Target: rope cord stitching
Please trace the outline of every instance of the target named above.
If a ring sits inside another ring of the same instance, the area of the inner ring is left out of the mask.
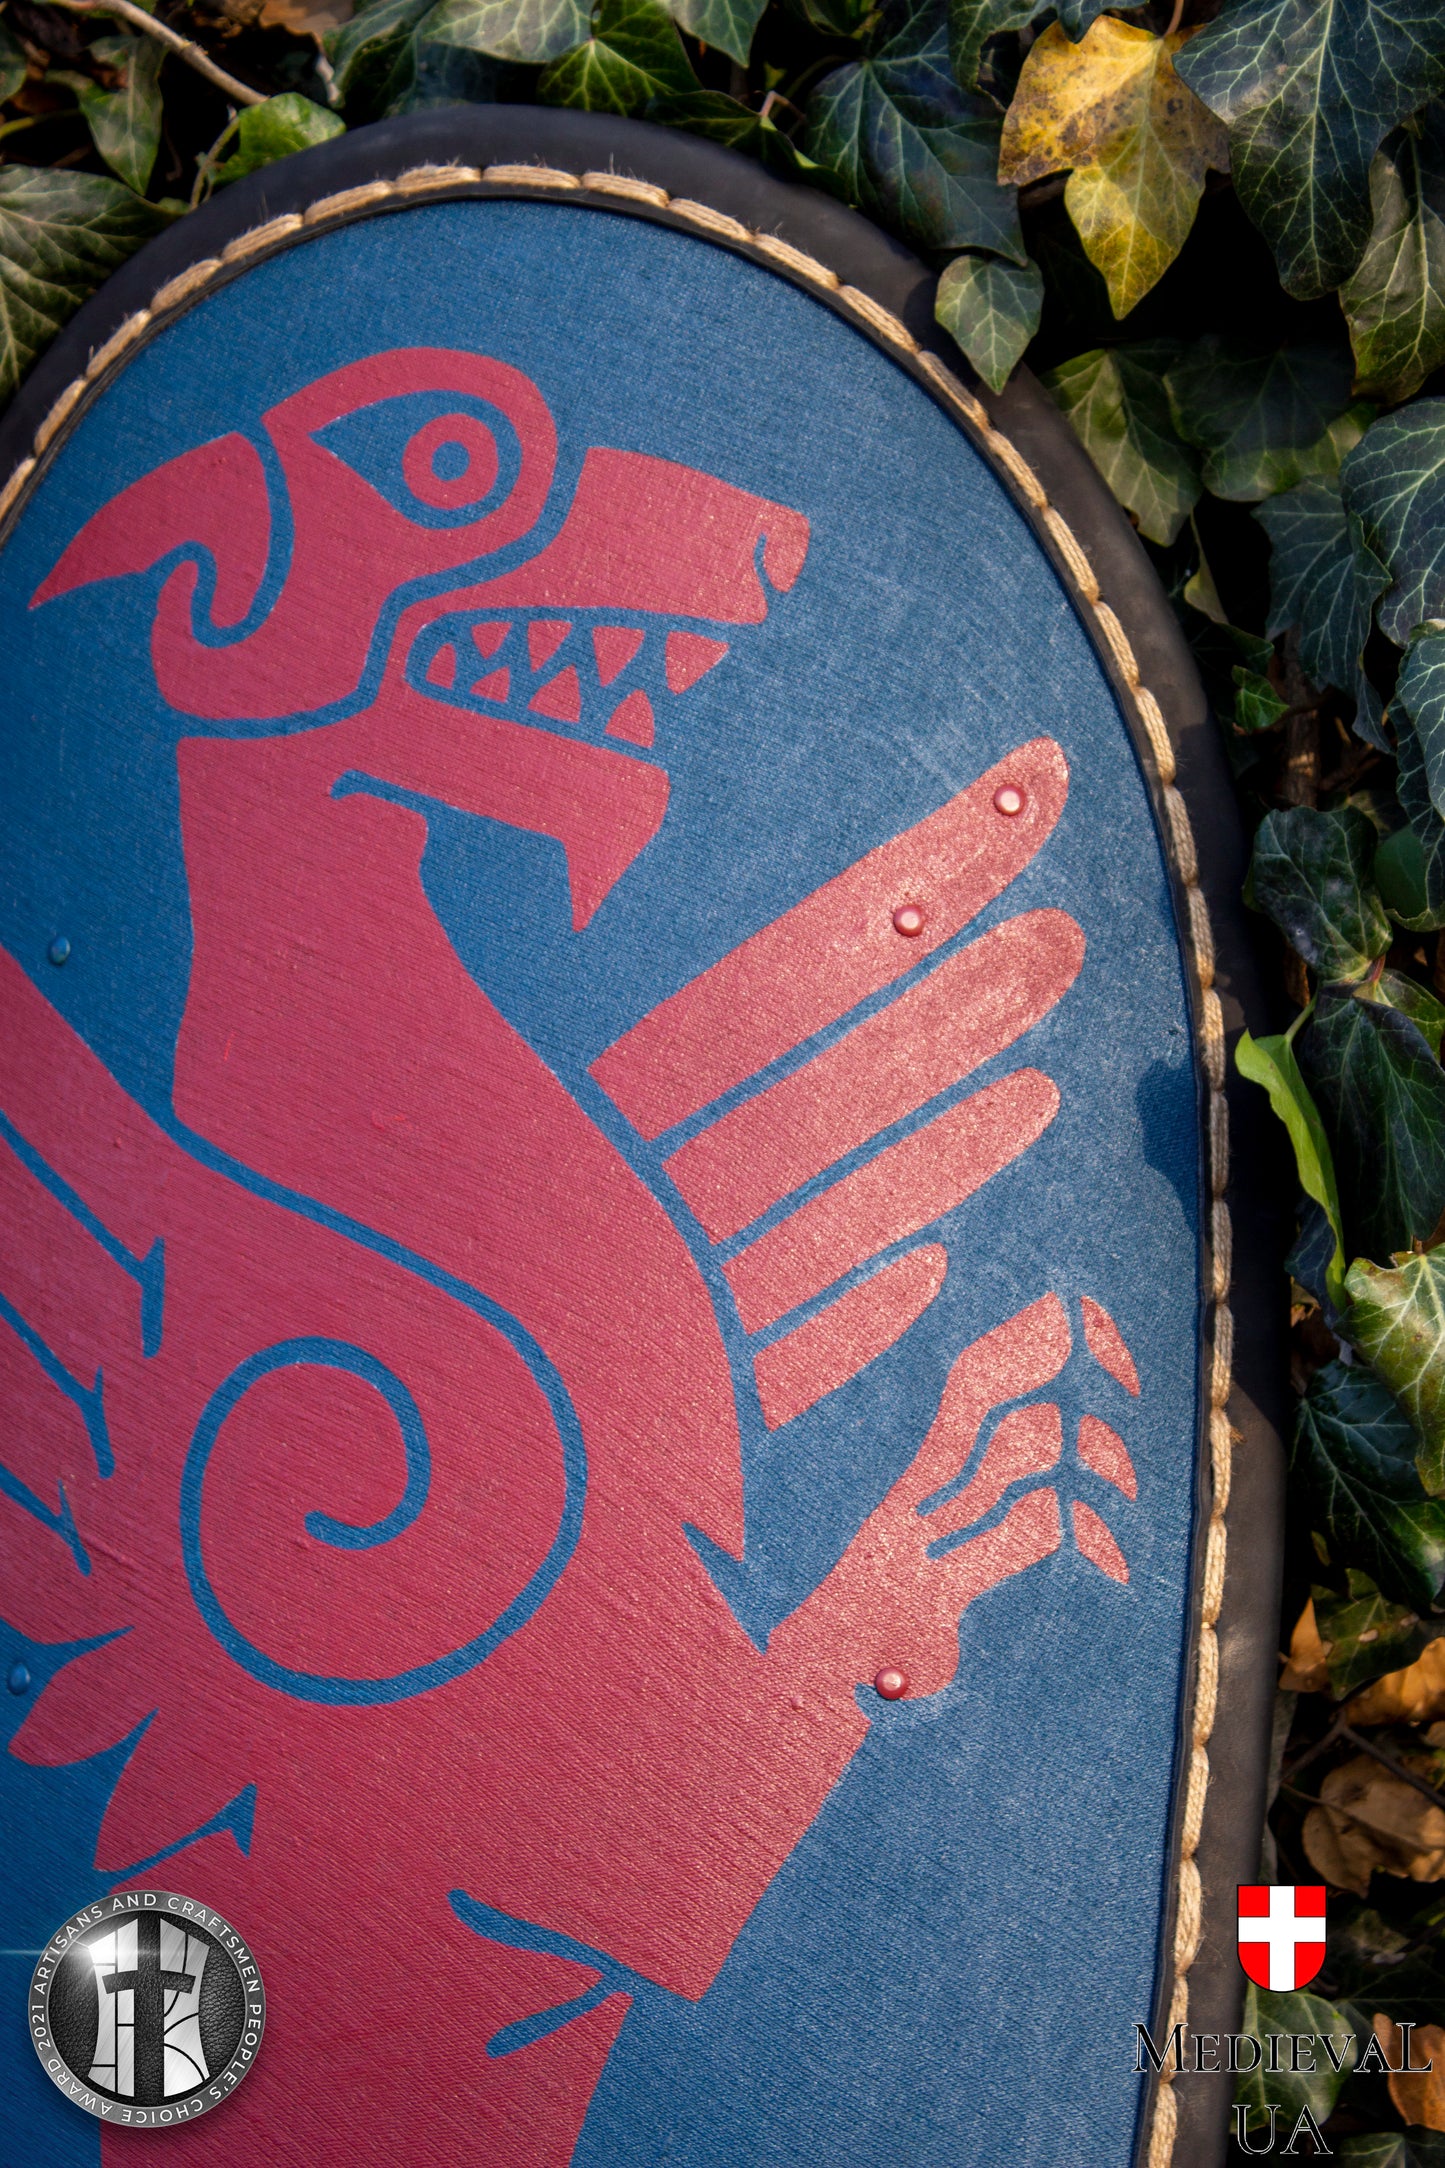
[[[1212,1354],[1209,1370],[1209,1434],[1212,1478],[1211,1508],[1204,1539],[1195,1683],[1175,1897],[1174,1982],[1165,2038],[1188,2016],[1188,1978],[1202,1939],[1202,1883],[1196,1861],[1210,1771],[1207,1748],[1216,1717],[1219,1665],[1217,1627],[1223,1598],[1233,1435],[1226,1411],[1231,1379],[1233,1320],[1229,1305],[1232,1239],[1227,1194],[1229,1157],[1224,1018],[1215,983],[1214,946],[1188,811],[1175,783],[1176,761],[1159,702],[1144,684],[1124,627],[1106,602],[1085,551],[1015,446],[994,427],[984,407],[896,316],[815,259],[775,236],[750,229],[727,215],[643,181],[609,172],[575,174],[541,164],[426,166],[336,193],[256,227],[170,280],[92,355],[84,372],[60,393],[36,430],[31,453],[19,462],[0,493],[0,544],[5,540],[47,450],[78,408],[160,320],[190,303],[225,274],[306,232],[358,214],[477,186],[622,199],[663,213],[713,239],[742,248],[826,296],[885,344],[906,356],[1004,474],[1041,525],[1133,703],[1152,756],[1194,954],[1199,1000],[1199,1043],[1208,1092]],[[1166,2058],[1158,2086],[1146,2157],[1147,2168],[1170,2168],[1178,2122],[1173,2058]]]

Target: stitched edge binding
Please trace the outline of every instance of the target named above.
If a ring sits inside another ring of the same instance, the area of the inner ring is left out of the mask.
[[[1208,1096],[1213,1328],[1209,1384],[1212,1497],[1204,1544],[1195,1686],[1175,1896],[1174,1981],[1165,2038],[1188,2019],[1188,1976],[1202,1940],[1202,1882],[1196,1861],[1210,1771],[1207,1749],[1216,1716],[1219,1664],[1217,1626],[1222,1604],[1234,1435],[1226,1411],[1231,1379],[1233,1320],[1229,1304],[1233,1232],[1226,1198],[1229,1158],[1224,1022],[1215,983],[1214,945],[1188,811],[1175,783],[1176,762],[1159,702],[1141,680],[1138,663],[1121,622],[1105,601],[1088,556],[1021,453],[993,424],[984,407],[896,316],[820,262],[774,235],[749,229],[725,214],[646,182],[610,172],[572,173],[538,164],[498,164],[482,169],[460,165],[420,165],[395,177],[344,190],[254,228],[169,281],[92,355],[85,371],[62,390],[36,430],[32,451],[18,463],[0,493],[0,542],[45,453],[82,401],[123,361],[159,318],[192,302],[224,272],[329,222],[461,187],[484,185],[614,197],[659,210],[715,239],[747,247],[764,260],[826,294],[882,341],[906,354],[944,402],[959,416],[1038,517],[1129,692],[1153,759],[1175,865],[1184,893],[1199,993],[1199,1043]],[[1173,2057],[1165,2057],[1146,2154],[1147,2168],[1170,2168],[1178,2121]]]

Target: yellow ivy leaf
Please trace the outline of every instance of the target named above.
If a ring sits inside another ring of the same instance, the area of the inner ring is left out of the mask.
[[[1115,318],[1126,316],[1174,260],[1192,225],[1208,168],[1229,169],[1224,127],[1176,75],[1173,58],[1193,31],[1179,31],[1162,38],[1108,14],[1100,16],[1077,46],[1055,22],[1036,40],[1026,59],[1003,127],[999,179],[1019,185],[1071,168],[1064,203],[1091,260],[1104,276]]]

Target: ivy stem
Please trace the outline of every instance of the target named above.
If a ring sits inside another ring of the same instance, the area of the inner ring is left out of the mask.
[[[1338,1711],[1325,1734],[1290,1763],[1287,1770],[1281,1772],[1281,1787],[1290,1788],[1288,1781],[1334,1745],[1345,1726],[1346,1721],[1343,1711]]]
[[[1172,35],[1179,29],[1184,9],[1185,0],[1175,0],[1168,25],[1164,33],[1165,38]]]
[[[1375,1760],[1426,1797],[1434,1805],[1445,1810],[1445,1794],[1409,1770],[1389,1752],[1352,1727],[1341,1710],[1336,1716],[1326,1733],[1290,1765],[1287,1774],[1282,1775],[1280,1789],[1307,1803],[1326,1807],[1327,1811],[1340,1813],[1353,1820],[1361,1819],[1346,1808],[1302,1792],[1293,1780],[1308,1765],[1342,1739]]]
[[[794,112],[801,112],[798,100],[802,98],[805,88],[811,88],[813,79],[837,66],[837,53],[825,53],[822,57],[809,63],[789,85],[790,95],[786,101]]]
[[[1287,1781],[1282,1781],[1279,1790],[1301,1804],[1322,1809],[1330,1814],[1337,1815],[1352,1823],[1365,1828],[1374,1827],[1357,1812],[1341,1803],[1327,1802],[1317,1794],[1312,1794]]]
[[[207,152],[198,159],[196,177],[190,201],[190,208],[195,209],[209,192],[220,155],[239,126],[239,115],[232,110],[225,128]]]
[[[131,0],[54,0],[54,4],[68,12],[117,18],[161,43],[180,57],[192,68],[224,92],[233,103],[251,106],[266,102],[265,94],[249,87],[220,68],[201,47],[153,17]]]
[[[1285,1044],[1292,1047],[1295,1036],[1309,1019],[1316,1007],[1316,997],[1311,997],[1284,1033]]]
[[[1284,760],[1278,788],[1284,804],[1314,806],[1319,801],[1320,739],[1318,716],[1318,695],[1300,667],[1298,633],[1292,630],[1285,639],[1280,657],[1284,696],[1289,704],[1285,726]]]
[[[13,134],[56,119],[79,117],[79,107],[67,108],[62,106],[40,114],[23,117],[0,124],[0,140]]]

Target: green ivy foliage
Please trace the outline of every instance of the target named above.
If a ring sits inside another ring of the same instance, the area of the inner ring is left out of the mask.
[[[1193,648],[1255,839],[1247,895],[1276,984],[1274,1028],[1239,1044],[1239,1070],[1266,1094],[1299,1185],[1291,1280],[1296,1398],[1284,1640],[1308,1622],[1317,1648],[1281,1699],[1276,1794],[1262,1877],[1316,1881],[1310,1825],[1360,1754],[1445,1808],[1445,1691],[1394,1689],[1386,1733],[1350,1716],[1445,1634],[1445,391],[1445,8],[1439,0],[1167,0],[1133,8],[1076,0],[150,0],[122,17],[62,0],[0,0],[0,398],[7,396],[84,296],[151,233],[248,173],[368,120],[449,104],[525,101],[647,119],[729,146],[792,182],[840,196],[913,248],[938,275],[937,317],[991,401],[1025,359],[1059,406],[1132,522]],[[1326,2001],[1255,1997],[1250,2017],[1262,2030],[1368,2029],[1372,2013],[1445,2023],[1445,1899],[1420,1892],[1435,1866],[1389,1864],[1336,1891]],[[1445,2163],[1445,2138],[1415,2126],[1379,2080],[1347,2072],[1304,2084],[1262,2074],[1242,2094],[1252,2108],[1309,2106],[1329,2125],[1339,2158],[1383,2168]],[[165,25],[208,54],[219,83],[152,32]]]

